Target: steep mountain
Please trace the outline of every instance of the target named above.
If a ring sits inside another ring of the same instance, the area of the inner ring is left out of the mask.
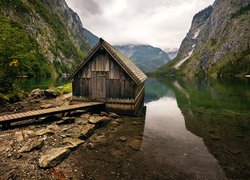
[[[177,48],[172,49],[169,48],[165,49],[165,53],[166,51],[170,59],[173,59],[177,56],[178,50]]]
[[[149,45],[136,45],[131,44],[127,45],[120,45],[114,46],[123,53],[132,60],[133,60],[138,67],[144,72],[149,72],[155,70],[164,64],[166,64],[170,59],[167,53],[160,49]]]
[[[2,71],[11,64],[10,70],[17,72],[13,75],[26,75],[30,77],[43,77],[54,76],[61,74],[69,73],[74,66],[76,66],[89,50],[97,37],[84,28],[77,14],[69,8],[64,0],[0,0],[0,70]]]
[[[250,6],[250,0],[215,0],[213,5],[201,11],[194,16],[191,27],[181,44],[176,58],[168,64],[161,67],[155,74],[182,74],[190,76],[204,75],[208,74],[214,76],[225,76],[245,75],[250,74],[250,12],[249,14]]]

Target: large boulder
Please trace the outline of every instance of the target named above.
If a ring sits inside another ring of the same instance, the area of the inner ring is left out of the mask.
[[[61,162],[67,157],[70,152],[70,150],[69,149],[64,147],[65,148],[56,148],[49,151],[48,151],[40,157],[39,162],[39,167],[44,168],[50,168],[54,167]]]

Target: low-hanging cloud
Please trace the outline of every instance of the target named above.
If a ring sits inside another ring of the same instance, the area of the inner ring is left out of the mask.
[[[190,27],[193,16],[199,11],[212,4],[215,0],[153,0],[98,0],[66,0],[69,6],[79,14],[84,26],[98,36],[104,38],[112,44],[126,44],[130,43],[143,44],[148,44],[159,47],[163,49],[170,48],[178,48],[181,42]]]

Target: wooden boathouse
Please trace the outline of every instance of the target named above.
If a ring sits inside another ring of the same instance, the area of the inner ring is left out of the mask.
[[[119,51],[113,47],[111,45],[101,38],[98,43],[90,52],[84,60],[74,72],[68,78],[72,80],[73,94],[73,100],[81,101],[90,102],[94,101],[105,102],[107,111],[112,111],[121,114],[127,114],[134,115],[143,104],[144,98],[144,82],[147,78],[145,74],[129,59]]]

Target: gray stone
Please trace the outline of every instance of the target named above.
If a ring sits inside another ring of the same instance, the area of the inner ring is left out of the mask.
[[[78,138],[80,136],[81,128],[80,126],[76,125],[77,126],[72,126],[64,128],[60,131],[60,135],[63,137],[67,137]]]
[[[35,131],[35,135],[39,136],[48,135],[53,135],[54,133],[51,129],[47,128],[39,130],[36,132]]]
[[[107,116],[109,115],[105,112],[101,112],[100,115],[103,116]]]
[[[82,125],[86,125],[88,123],[88,119],[84,118],[83,118],[79,117],[81,118],[76,118],[75,121],[77,124]]]
[[[54,148],[56,149],[51,149],[53,150],[48,151],[39,158],[39,167],[44,168],[50,168],[54,167],[61,162],[69,155],[70,151],[68,148]]]
[[[24,130],[23,133],[24,138],[26,139],[30,137],[32,137],[36,134],[35,133],[33,130]]]
[[[70,138],[65,138],[64,141],[65,144],[69,144],[68,145],[67,147],[71,149],[75,148],[84,143],[86,141],[80,140],[82,139]]]
[[[87,113],[80,116],[82,118],[89,119],[90,115],[90,114]]]
[[[121,136],[119,139],[119,141],[124,142],[128,141],[126,140],[128,139],[124,136]]]
[[[84,128],[83,126],[81,130],[78,138],[83,139],[85,139],[89,137],[93,134],[95,129],[95,125],[93,124],[88,124],[84,126]]]
[[[52,125],[47,126],[47,128],[54,132],[55,131],[57,131],[61,128],[59,126],[55,124],[50,124]]]
[[[15,137],[16,141],[20,143],[21,142],[24,140],[23,133],[21,132],[15,132]]]
[[[113,121],[112,120],[111,125],[115,127],[120,126],[120,123],[116,122],[117,121]]]
[[[41,108],[45,109],[50,108],[54,107],[53,106],[52,104],[43,104],[45,105],[41,105]]]
[[[34,140],[30,142],[25,143],[25,145],[17,152],[21,153],[28,152],[35,150],[40,149],[43,147],[44,143],[45,142],[41,139],[38,139]]]
[[[109,118],[105,116],[102,116],[94,115],[90,117],[88,122],[92,124],[94,124],[98,127],[106,125],[109,121],[110,123],[110,118]]]
[[[129,147],[134,150],[139,151],[141,146],[142,141],[139,139],[135,139],[133,140],[129,143]]]
[[[110,113],[109,116],[110,117],[114,119],[116,119],[120,117],[115,113]]]
[[[115,122],[119,123],[123,123],[125,122],[121,119],[117,119],[113,121],[115,121]]]
[[[30,97],[35,99],[36,98],[40,98],[44,96],[44,90],[39,89],[36,89],[32,90],[32,91],[29,96],[30,96]]]
[[[87,123],[90,116],[90,114],[86,113],[80,116],[80,117],[75,120],[77,124],[82,125],[88,124]]]

